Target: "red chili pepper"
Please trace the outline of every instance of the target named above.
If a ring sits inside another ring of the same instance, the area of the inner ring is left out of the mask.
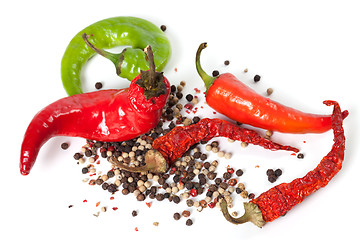
[[[174,128],[168,133],[154,140],[152,145],[153,149],[148,151],[145,156],[145,166],[137,167],[129,167],[119,162],[115,158],[111,160],[114,165],[132,172],[144,172],[148,171],[156,173],[164,172],[193,145],[201,141],[208,141],[215,137],[224,137],[261,146],[266,149],[275,150],[284,150],[298,152],[298,149],[290,146],[284,146],[262,137],[255,131],[241,127],[224,120],[204,118],[197,123],[187,126],[178,126]]]
[[[209,106],[220,113],[232,119],[242,123],[269,130],[287,133],[320,133],[331,129],[331,115],[321,115],[306,113],[297,110],[283,105],[270,99],[260,95],[240,81],[233,75],[229,73],[225,73],[215,77],[208,76],[200,65],[200,54],[203,49],[207,47],[207,43],[202,43],[197,50],[196,59],[196,68],[206,87],[206,100]],[[346,110],[342,115],[343,119],[349,114]]]
[[[153,60],[152,51],[150,45],[146,50],[149,59],[150,71],[144,71],[131,82],[129,88],[117,90],[105,90],[75,95],[61,99],[49,105],[43,109],[33,118],[26,131],[22,144],[20,160],[20,170],[23,175],[28,175],[35,162],[36,158],[41,147],[46,141],[55,136],[62,136],[81,137],[94,140],[112,142],[129,140],[147,132],[156,126],[159,121],[163,107],[167,101],[170,91],[170,86],[169,82],[161,73],[155,72],[155,66]]]
[[[334,134],[334,143],[331,150],[321,161],[316,168],[308,173],[303,178],[298,178],[289,183],[283,183],[274,187],[263,193],[258,197],[245,204],[244,202],[245,214],[239,218],[234,218],[228,213],[226,201],[225,200],[221,202],[221,208],[226,219],[235,224],[241,224],[249,221],[260,227],[262,227],[266,222],[270,222],[285,214],[297,204],[301,203],[305,197],[316,191],[322,187],[325,187],[328,183],[340,170],[344,159],[345,139],[342,123],[343,119],[340,107],[337,102],[331,101],[324,101],[324,104],[329,105],[334,105],[334,108],[332,116],[332,126]]]

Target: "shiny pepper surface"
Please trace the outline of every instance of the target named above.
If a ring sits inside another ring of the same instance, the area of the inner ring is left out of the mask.
[[[21,149],[20,164],[20,170],[23,175],[28,175],[35,162],[36,158],[41,147],[46,141],[55,136],[62,136],[79,137],[99,141],[109,142],[130,140],[140,135],[148,132],[158,124],[164,106],[168,98],[170,91],[170,83],[161,73],[157,73],[153,64],[150,64],[150,71],[144,71],[131,82],[129,88],[118,90],[104,90],[74,95],[59,100],[49,105],[40,111],[31,121],[25,133]],[[148,54],[149,59],[152,59],[152,54]]]
[[[331,129],[331,115],[314,114],[302,112],[293,108],[283,105],[259,94],[240,81],[232,73],[225,73],[215,77],[208,76],[200,65],[200,54],[202,50],[206,48],[207,44],[203,42],[199,47],[196,56],[196,68],[199,74],[206,86],[206,101],[210,107],[229,118],[244,124],[248,124],[252,126],[262,128],[267,130],[276,131],[287,133],[321,133]],[[344,119],[347,115],[346,111],[341,115]]]
[[[68,95],[72,95],[82,93],[80,74],[82,68],[89,59],[97,53],[107,58],[113,62],[115,66],[117,75],[132,81],[140,72],[140,70],[146,70],[150,68],[145,58],[144,48],[149,45],[153,48],[154,54],[154,59],[157,72],[163,69],[171,55],[171,48],[169,40],[161,29],[150,22],[141,18],[120,16],[106,19],[97,22],[85,28],[75,35],[67,47],[62,59],[61,66],[61,76],[64,87]],[[120,54],[115,54],[107,52],[102,49],[110,49],[118,46],[132,46],[124,48]]]

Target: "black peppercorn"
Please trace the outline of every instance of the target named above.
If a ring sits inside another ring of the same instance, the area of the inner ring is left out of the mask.
[[[303,153],[299,153],[297,156],[298,159],[303,159],[304,158],[304,154]]]
[[[166,25],[161,25],[160,28],[163,32],[165,32],[167,28]]]
[[[275,175],[272,175],[268,176],[268,181],[272,183],[274,183],[276,180],[277,179]]]
[[[282,175],[282,170],[280,169],[276,169],[275,172],[275,176],[278,177]]]
[[[156,200],[160,201],[164,200],[164,195],[159,193],[160,194],[156,194],[155,199],[156,197]]]
[[[179,92],[178,93],[177,91],[176,96],[178,99],[182,99],[183,95],[183,93]]]
[[[254,82],[256,82],[260,81],[260,77],[261,78],[259,75],[255,75],[254,78]]]
[[[200,121],[200,117],[195,116],[193,119],[193,121],[195,124],[199,122]]]
[[[231,178],[231,174],[229,172],[225,172],[223,175],[223,178],[227,180]]]
[[[239,169],[234,173],[238,176],[242,176],[243,174],[243,170]]]
[[[61,148],[64,150],[68,149],[69,145],[69,144],[65,142],[61,144]]]
[[[218,70],[214,70],[212,73],[213,78],[214,77],[217,77],[219,75],[219,71]]]
[[[115,184],[110,184],[107,189],[109,192],[113,193],[117,191],[117,188]]]
[[[111,170],[107,172],[107,176],[110,178],[114,177],[115,175],[114,171],[111,171]]]
[[[103,86],[104,85],[100,82],[96,82],[95,87],[97,89],[101,89]]]
[[[186,222],[186,225],[189,226],[193,225],[193,221],[190,219],[189,218]]]
[[[180,213],[174,213],[173,217],[175,220],[179,220],[181,217]]]
[[[275,173],[273,169],[268,169],[266,173],[267,176],[274,175]]]
[[[176,195],[172,196],[173,198],[173,202],[177,204],[180,202],[180,197]]]
[[[143,193],[139,193],[141,194],[137,195],[136,199],[139,201],[144,201],[146,197]]]
[[[191,102],[193,99],[193,95],[191,94],[187,94],[186,97],[185,97],[187,101]]]
[[[79,160],[83,155],[80,153],[75,153],[73,157],[74,157],[75,160]]]

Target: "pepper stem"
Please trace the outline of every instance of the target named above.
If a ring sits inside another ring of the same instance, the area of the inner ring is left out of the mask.
[[[160,152],[154,149],[147,151],[145,155],[145,161],[146,165],[138,167],[131,167],[120,162],[115,158],[113,158],[109,161],[113,164],[118,168],[126,170],[130,172],[143,172],[160,173],[164,173],[168,170],[168,166],[167,162]]]
[[[206,92],[210,87],[216,78],[217,77],[212,77],[205,72],[202,68],[200,62],[200,57],[202,50],[206,48],[207,47],[207,43],[205,42],[206,43],[201,43],[199,47],[198,48],[196,55],[196,69],[198,73],[204,82],[206,87]]]
[[[135,83],[139,86],[144,89],[144,95],[148,101],[151,97],[157,97],[163,94],[166,94],[167,90],[166,89],[166,85],[164,81],[164,77],[162,72],[156,72],[154,58],[152,49],[150,45],[149,45],[143,50],[146,54],[148,63],[149,63],[149,69],[150,70],[146,71],[141,70],[140,77]]]
[[[117,75],[120,75],[121,73],[121,66],[124,59],[124,52],[127,50],[125,49],[120,53],[119,54],[111,53],[102,49],[100,49],[91,44],[88,39],[90,37],[85,33],[83,33],[82,37],[87,45],[93,50],[100,55],[108,59],[114,63],[116,70]]]
[[[221,199],[220,206],[222,211],[225,218],[225,219],[234,224],[242,224],[247,222],[251,222],[260,228],[264,226],[265,222],[263,219],[261,210],[259,209],[258,205],[255,204],[251,202],[245,202],[244,205],[245,212],[243,216],[236,218],[232,217],[228,211],[227,203],[225,199]]]

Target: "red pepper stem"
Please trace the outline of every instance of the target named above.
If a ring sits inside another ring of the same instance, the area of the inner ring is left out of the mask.
[[[261,228],[265,225],[265,222],[263,218],[262,213],[258,206],[255,204],[251,202],[245,202],[244,205],[245,212],[243,216],[236,218],[232,217],[228,211],[226,199],[222,199],[220,203],[221,211],[222,211],[225,218],[230,222],[234,224],[242,224],[247,222],[251,222],[257,226]]]
[[[126,49],[125,49],[119,54],[117,54],[111,53],[102,49],[100,49],[91,44],[88,39],[90,37],[85,33],[83,33],[82,37],[87,45],[93,50],[100,55],[108,59],[113,62],[116,68],[116,71],[119,76],[121,73],[121,65],[124,59],[124,53]]]
[[[205,72],[201,66],[200,61],[200,57],[202,50],[206,48],[207,47],[207,43],[205,42],[206,43],[201,43],[197,51],[196,56],[196,69],[198,73],[204,82],[206,87],[206,92],[210,87],[216,78],[217,77],[212,77]]]

